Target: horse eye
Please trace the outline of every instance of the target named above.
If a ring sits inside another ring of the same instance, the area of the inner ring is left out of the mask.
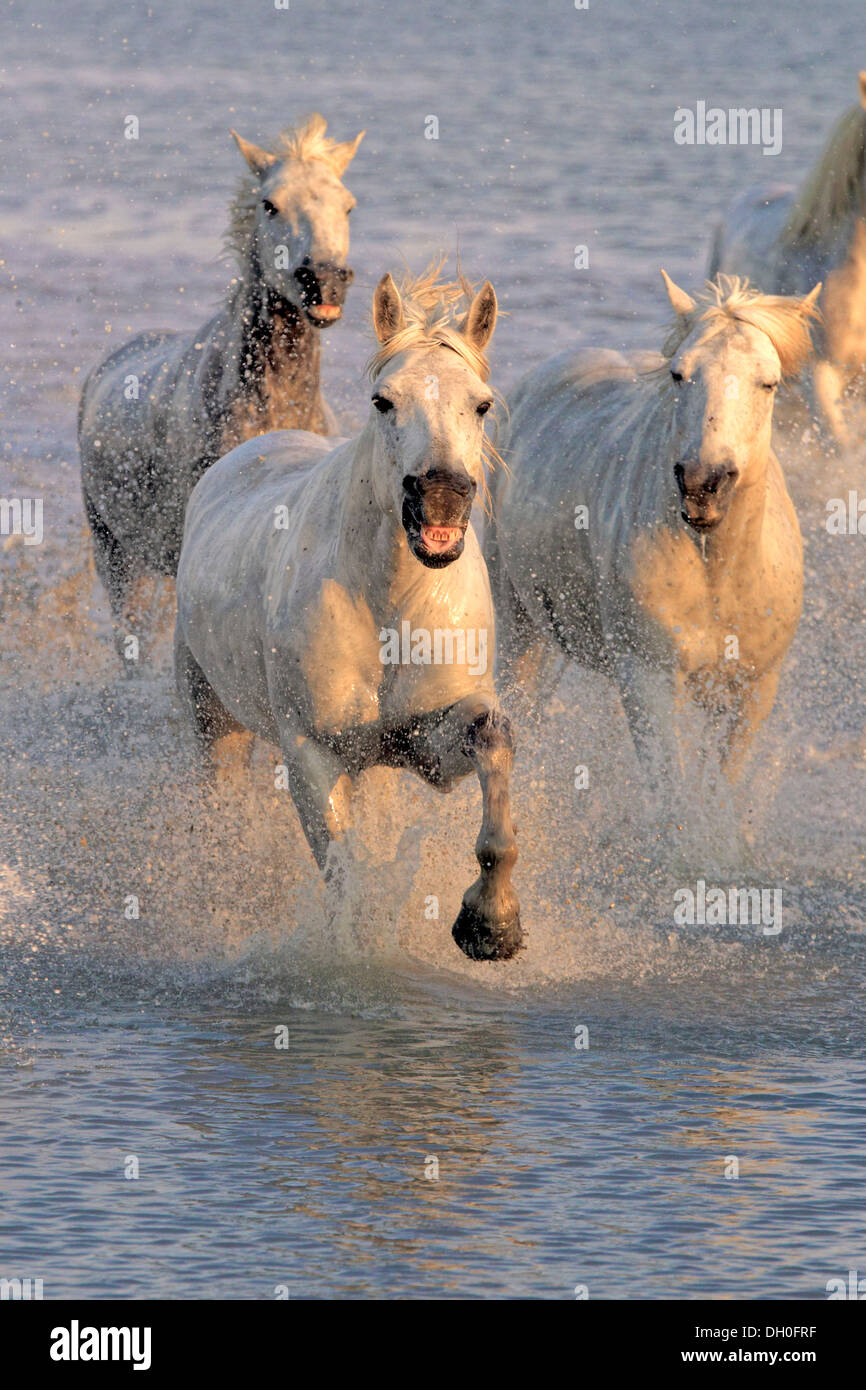
[[[672,369],[671,372],[671,376],[674,382],[679,383],[683,383],[683,374]]]
[[[377,394],[372,397],[372,403],[377,410],[383,414],[387,413],[393,409],[394,403],[388,397]]]
[[[776,382],[771,382],[767,383],[762,383],[762,387],[765,391],[772,392],[777,389],[778,383]]]
[[[267,199],[262,199],[262,206],[269,217],[277,216],[278,210],[274,203]]]
[[[490,409],[493,403],[492,401],[488,400],[479,403],[476,409],[476,413],[480,416],[484,416]]]

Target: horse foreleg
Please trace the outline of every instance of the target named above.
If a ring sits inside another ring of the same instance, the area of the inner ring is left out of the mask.
[[[251,755],[254,737],[222,704],[182,637],[176,628],[174,649],[176,686],[183,705],[196,733],[201,749],[218,780],[224,781],[247,766]]]
[[[721,766],[727,781],[733,784],[740,779],[746,757],[752,742],[761,725],[770,714],[775,703],[782,667],[777,666],[751,681],[741,689],[732,712],[721,752]]]
[[[328,852],[331,845],[344,837],[351,824],[352,781],[343,764],[329,748],[306,737],[287,734],[282,738],[282,749],[287,771],[289,789],[304,832],[319,868],[327,879],[333,866],[328,864]]]
[[[638,758],[649,785],[650,793],[664,815],[677,819],[682,810],[682,773],[680,751],[676,728],[676,711],[678,699],[678,684],[674,673],[663,667],[655,667],[644,661],[634,657],[621,659],[617,665],[617,677],[622,703]]]
[[[475,849],[481,871],[478,878],[465,893],[459,915],[452,930],[453,939],[468,957],[478,960],[504,960],[512,957],[523,943],[518,900],[511,884],[511,875],[518,854],[510,806],[510,779],[513,762],[513,739],[510,721],[497,708],[489,706],[479,711],[476,702],[468,724],[463,725],[461,752],[474,764],[481,786],[483,802],[482,825]]]
[[[812,376],[815,400],[821,424],[830,432],[834,440],[843,448],[848,448],[851,442],[842,407],[842,397],[844,390],[844,381],[841,372],[829,361],[822,359],[815,363]]]

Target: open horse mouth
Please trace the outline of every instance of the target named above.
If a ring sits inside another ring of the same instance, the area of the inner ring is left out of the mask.
[[[402,521],[412,553],[421,563],[430,568],[441,568],[453,563],[462,553],[476,487],[474,480],[467,474],[460,474],[439,468],[420,476],[408,475],[403,480],[404,492]]]
[[[342,307],[347,289],[353,278],[354,273],[350,268],[329,263],[314,263],[306,261],[293,272],[299,289],[303,309],[309,322],[316,326],[322,327],[341,319]]]
[[[338,305],[324,304],[314,305],[304,308],[308,318],[313,324],[326,324],[338,320],[342,315],[342,308]]]
[[[691,464],[678,463],[673,467],[681,502],[681,518],[694,530],[705,533],[711,531],[721,523],[727,514],[734,492],[738,471],[731,461],[719,466],[701,467]],[[687,477],[687,467],[693,476],[691,481]]]
[[[462,553],[464,546],[466,526],[448,526],[425,524],[406,524],[404,507],[404,524],[409,544],[413,554],[421,563],[430,568],[442,568],[454,562]]]

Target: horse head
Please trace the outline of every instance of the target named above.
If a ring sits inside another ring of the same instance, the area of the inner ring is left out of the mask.
[[[315,114],[297,131],[285,132],[276,150],[269,152],[232,133],[253,177],[242,201],[249,239],[249,256],[255,260],[267,288],[302,311],[310,322],[319,327],[339,319],[353,272],[346,264],[349,246],[349,216],[356,201],[341,180],[363,137],[363,130],[354,140],[340,144],[325,137],[326,121]]]
[[[374,490],[382,508],[400,517],[412,555],[428,568],[442,568],[460,557],[476,491],[483,482],[484,417],[493,403],[484,351],[494,332],[497,310],[495,291],[488,281],[473,296],[465,285],[436,284],[435,274],[411,283],[401,294],[389,273],[377,285],[373,301],[373,324],[380,346],[369,369],[374,383],[371,416]],[[459,301],[462,313],[459,319],[452,317]]]
[[[811,351],[810,322],[818,317],[815,303],[822,287],[819,283],[805,298],[762,295],[734,277],[720,276],[695,300],[662,273],[677,321],[665,348],[673,389],[673,471],[684,521],[698,532],[711,531],[723,521],[737,492],[763,481],[771,444],[774,397],[781,380],[800,371]]]

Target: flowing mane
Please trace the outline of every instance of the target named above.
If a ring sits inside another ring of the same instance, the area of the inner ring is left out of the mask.
[[[345,170],[347,145],[326,136],[327,120],[319,113],[313,112],[298,127],[285,127],[267,152],[279,160],[295,160],[301,162],[320,161],[339,177]],[[225,244],[244,268],[247,262],[251,237],[255,223],[255,215],[260,183],[256,175],[248,170],[241,178],[230,206],[230,221]]]
[[[798,194],[779,238],[780,243],[787,246],[819,244],[830,239],[848,215],[866,211],[863,183],[866,170],[866,109],[860,104],[844,113],[835,126],[817,164]]]
[[[462,332],[462,320],[472,300],[475,287],[458,271],[457,279],[450,281],[439,279],[445,257],[433,261],[421,275],[413,277],[407,273],[398,286],[403,305],[405,325],[374,353],[368,362],[366,370],[371,380],[375,380],[386,364],[399,354],[413,347],[431,348],[446,347],[457,353],[485,383],[489,375],[489,364],[484,353],[475,349]]]
[[[792,376],[801,370],[812,351],[810,323],[820,317],[817,307],[784,296],[768,295],[750,287],[748,280],[721,274],[713,281],[707,281],[704,291],[695,296],[695,308],[687,314],[679,316],[669,331],[662,350],[664,357],[672,358],[681,344],[699,324],[706,324],[709,332],[719,331],[729,321],[749,324],[767,335],[779,357],[783,375]]]

